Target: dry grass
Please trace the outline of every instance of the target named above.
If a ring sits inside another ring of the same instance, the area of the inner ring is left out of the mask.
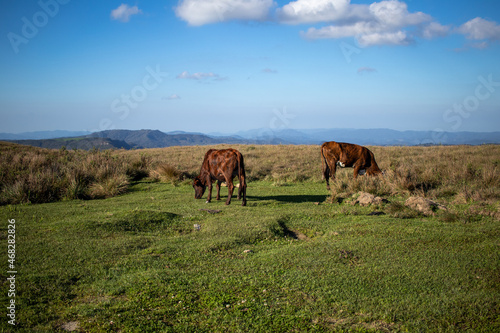
[[[486,145],[484,146],[447,146],[425,147],[370,147],[375,154],[377,162],[385,174],[379,177],[360,177],[356,180],[352,180],[352,169],[342,170],[337,173],[337,178],[332,187],[333,196],[349,195],[358,191],[365,191],[373,194],[390,196],[399,195],[405,196],[416,195],[432,198],[439,198],[457,203],[465,203],[473,201],[493,204],[497,203],[500,196],[500,166],[500,145]]]
[[[177,185],[179,181],[183,179],[184,174],[182,173],[173,166],[169,164],[165,163],[160,163],[156,168],[149,172],[150,177],[155,181],[159,181],[172,184]]]
[[[333,197],[350,195],[362,191],[381,196],[404,196],[417,195],[436,199],[438,198],[457,203],[482,202],[495,205],[500,197],[500,145],[485,145],[483,146],[444,146],[422,147],[369,147],[374,153],[379,166],[386,173],[381,177],[360,177],[356,180],[352,179],[353,168],[337,169],[337,180],[331,184]],[[319,146],[307,145],[233,145],[232,147],[241,151],[244,157],[248,181],[263,180],[271,181],[276,186],[305,181],[321,182],[322,177]],[[161,172],[162,165],[171,169],[166,174],[173,174],[160,181],[170,182],[181,174],[191,178],[198,174],[205,152],[211,147],[201,146],[191,147],[170,147],[166,148],[118,152],[137,159],[140,154],[147,154],[151,161],[151,171]],[[228,145],[219,145],[214,148],[221,149],[231,147]]]
[[[130,180],[139,179],[138,175],[147,176],[147,171],[141,163],[141,158],[137,161],[111,152],[87,151],[50,150],[10,144],[0,143],[0,204],[41,203],[69,199],[90,199],[111,197],[125,192],[128,188]]]
[[[222,149],[232,147],[239,150],[244,155],[247,181],[266,180],[277,186],[281,186],[304,181],[322,182],[320,146],[306,145],[232,145],[174,147],[125,151],[121,150],[104,152],[90,151],[47,150],[8,144],[0,144],[0,203],[45,202],[64,199],[109,197],[125,192],[130,182],[149,176],[153,180],[177,185],[184,179],[194,178],[198,174],[205,152],[211,148]],[[480,202],[497,210],[500,197],[500,145],[485,145],[481,146],[386,147],[368,147],[373,151],[380,168],[385,171],[384,176],[352,178],[352,168],[338,169],[336,181],[332,182],[332,201],[363,191],[380,196],[404,196],[417,195],[457,204]]]

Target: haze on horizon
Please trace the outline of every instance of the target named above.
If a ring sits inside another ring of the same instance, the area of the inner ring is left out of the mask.
[[[251,129],[382,128],[401,130],[481,131],[500,131],[500,2],[492,0],[473,1],[431,0],[412,1],[314,0],[280,1],[258,0],[108,1],[39,0],[22,2],[5,2],[0,17],[0,32],[3,37],[0,43],[0,132],[12,133],[55,130],[96,131],[111,129],[158,129],[165,132],[174,131],[234,133]]]

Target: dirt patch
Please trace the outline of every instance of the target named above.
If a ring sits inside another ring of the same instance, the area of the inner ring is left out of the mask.
[[[352,251],[342,249],[340,250],[339,251],[339,258],[344,264],[353,265],[357,265],[359,261],[360,258]]]
[[[72,321],[65,323],[61,325],[61,328],[65,331],[71,332],[78,331],[80,327],[80,323],[77,321]]]
[[[295,237],[293,238],[300,240],[309,240],[309,237],[306,235],[298,231],[292,231]]]

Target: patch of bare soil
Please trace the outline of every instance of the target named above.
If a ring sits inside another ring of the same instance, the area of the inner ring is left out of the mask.
[[[64,323],[61,327],[64,331],[71,332],[78,331],[80,327],[80,323],[77,321],[69,321],[71,322]]]

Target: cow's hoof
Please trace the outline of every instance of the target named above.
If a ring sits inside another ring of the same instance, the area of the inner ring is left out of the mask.
[[[206,203],[207,204],[211,202],[207,200]]]

